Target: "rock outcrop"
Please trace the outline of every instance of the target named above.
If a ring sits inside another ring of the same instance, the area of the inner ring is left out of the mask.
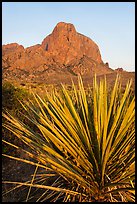
[[[45,79],[48,76],[57,76],[58,74],[69,75],[76,75],[79,73],[83,75],[96,73],[97,74],[111,73],[113,70],[109,68],[108,63],[103,63],[99,49],[99,48],[95,42],[89,38],[77,32],[73,24],[61,22],[56,25],[56,26],[51,34],[44,39],[41,44],[36,45],[29,47],[25,49],[22,45],[18,45],[17,43],[13,43],[6,45],[2,45],[2,59],[3,77],[9,77],[13,76],[16,78],[27,78],[31,80],[33,78]]]
[[[68,23],[68,24],[61,22],[62,23],[58,23],[54,29],[51,35],[48,36],[43,40],[42,45],[43,49],[48,52],[51,53],[52,56],[55,57],[57,62],[62,63],[65,65],[71,64],[74,60],[78,60],[82,58],[84,56],[86,56],[93,59],[94,60],[99,63],[102,63],[102,61],[99,49],[98,47],[92,40],[85,36],[81,34],[76,32],[75,28],[72,24]]]
[[[118,72],[123,72],[124,71],[123,68],[118,68],[114,70]]]

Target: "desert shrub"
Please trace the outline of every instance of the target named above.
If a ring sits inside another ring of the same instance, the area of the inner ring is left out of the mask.
[[[135,201],[135,97],[131,98],[131,94],[130,89],[131,85],[131,81],[128,82],[123,94],[121,94],[120,83],[118,77],[113,88],[109,94],[106,80],[102,81],[98,84],[95,77],[93,83],[93,89],[88,96],[91,100],[86,95],[81,78],[79,76],[79,90],[72,84],[75,97],[70,95],[66,88],[62,85],[61,92],[48,93],[44,99],[35,94],[35,101],[24,107],[29,115],[28,119],[41,131],[37,134],[31,127],[17,119],[10,114],[2,114],[9,122],[2,125],[12,132],[22,141],[30,147],[30,151],[24,151],[32,158],[36,161],[32,163],[27,160],[20,160],[36,166],[32,179],[26,183],[18,182],[4,181],[7,183],[17,184],[16,188],[23,186],[28,186],[28,193],[26,197],[26,201],[31,201],[31,198],[36,201],[60,201],[67,202],[71,201],[76,202],[97,202],[101,201],[106,202],[130,202]],[[3,155],[8,158],[19,159],[8,155]],[[40,167],[44,170],[40,173],[36,173]],[[53,179],[52,183],[47,183],[48,179]],[[18,145],[13,147],[18,149]]]
[[[8,82],[3,82],[2,87],[2,111],[5,112],[7,111],[15,117],[16,117],[24,121],[28,122],[26,118],[23,114],[25,113],[25,111],[20,102],[24,102],[27,101],[30,96],[30,95],[26,89],[18,88],[20,87],[15,87],[12,83]],[[2,129],[2,135],[3,139],[8,140],[6,141],[12,142],[15,144],[22,144],[23,146],[23,142],[16,137],[15,136],[14,134],[7,130],[3,128]],[[8,145],[4,144],[2,146],[2,151],[5,153],[11,152],[16,153],[15,149],[12,148]],[[6,119],[2,117],[2,120],[4,124],[6,120]]]
[[[25,109],[22,108],[22,106],[19,101],[23,101],[28,98],[29,94],[27,90],[22,88],[17,87],[16,88],[13,84],[9,82],[3,82],[2,87],[2,109],[5,110],[11,110],[14,114],[16,110],[17,113],[18,112]]]

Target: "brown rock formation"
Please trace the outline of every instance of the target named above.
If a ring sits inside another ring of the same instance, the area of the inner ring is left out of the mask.
[[[21,45],[16,44],[18,43],[9,43],[11,44],[3,45],[2,48],[3,55],[6,54],[16,51],[14,52],[19,51],[25,50],[23,49],[25,48]]]
[[[123,72],[124,71],[123,68],[118,68],[114,70],[118,72]]]
[[[56,56],[56,61],[57,61],[66,65],[70,64],[73,60],[77,59],[78,60],[82,58],[85,55],[90,58],[91,58],[97,62],[100,63],[102,63],[100,52],[98,47],[92,40],[87,37],[76,32],[75,28],[72,24],[68,23],[68,24],[61,22],[62,23],[58,23],[56,27],[54,29],[51,35],[48,36],[43,40],[42,45],[43,49],[48,52],[50,52],[55,58]]]
[[[41,45],[36,45],[29,47],[25,49],[22,45],[18,45],[17,43],[12,43],[7,45],[3,45],[2,50],[2,56],[3,78],[8,77],[22,78],[26,79],[27,78],[31,80],[35,78],[44,79],[48,76],[57,76],[58,74],[75,75],[79,73],[82,74],[95,73],[100,74],[113,72],[113,70],[109,68],[108,63],[106,64],[103,63],[99,49],[95,42],[89,38],[77,32],[76,32],[75,28],[72,24],[68,23],[60,22],[56,26],[51,34],[46,37],[43,41]]]

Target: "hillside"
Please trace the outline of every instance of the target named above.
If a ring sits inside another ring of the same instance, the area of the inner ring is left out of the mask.
[[[119,73],[127,78],[133,78],[134,82],[134,73],[127,72],[120,68],[116,70],[110,68],[108,62],[103,62],[99,48],[97,44],[91,39],[77,32],[73,24],[61,22],[55,26],[52,33],[44,38],[41,44],[38,44],[30,47],[24,48],[23,46],[16,43],[7,44],[2,46],[2,78],[4,81],[7,80],[18,83],[34,83],[54,84],[65,83],[70,84],[72,78],[75,82],[77,79],[77,75],[81,74],[86,84],[91,82],[91,80],[95,73],[98,76],[108,75],[109,80],[110,84],[116,74]]]

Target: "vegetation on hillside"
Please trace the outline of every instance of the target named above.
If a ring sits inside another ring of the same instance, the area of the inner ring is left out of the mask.
[[[20,102],[24,102],[26,101],[31,97],[29,93],[26,89],[18,87],[17,87],[10,82],[6,81],[7,82],[3,82],[2,87],[2,109],[3,113],[7,111],[15,117],[16,117],[22,120],[22,121],[26,121],[26,119],[23,114],[25,114],[25,111]],[[23,146],[23,143],[15,137],[13,133],[10,132],[4,128],[2,128],[2,135],[3,139],[8,140],[6,141],[12,142],[15,144],[21,143]],[[13,152],[15,153],[15,150],[13,151],[13,148],[4,144],[2,146],[2,150],[4,153]],[[2,119],[2,120],[4,124],[6,120],[3,116]],[[29,122],[28,120],[27,122]]]
[[[135,201],[135,97],[131,95],[131,81],[128,81],[125,91],[121,93],[121,84],[118,76],[116,79],[113,89],[108,93],[108,86],[106,80],[102,80],[98,84],[95,77],[93,83],[93,89],[89,89],[88,94],[85,91],[81,77],[79,77],[78,89],[73,83],[73,94],[63,86],[60,92],[54,90],[46,94],[46,97],[42,98],[37,94],[34,94],[34,99],[27,104],[22,103],[22,106],[26,112],[26,117],[31,125],[14,116],[10,112],[3,113],[3,117],[7,120],[3,124],[4,128],[12,132],[15,136],[29,147],[29,150],[25,150],[19,145],[14,145],[11,141],[7,143],[16,149],[21,149],[30,156],[34,160],[33,162],[25,159],[21,159],[7,154],[2,154],[6,157],[28,163],[36,167],[31,179],[27,182],[9,181],[4,181],[4,183],[9,183],[16,184],[16,188],[23,186],[28,187],[28,192],[26,197],[26,201],[31,201],[31,199],[42,202],[46,201],[81,202],[85,201],[90,202],[100,201],[107,202],[131,202]],[[42,167],[41,174],[37,171]],[[34,125],[38,131],[33,130]],[[3,140],[6,144],[7,142]]]

